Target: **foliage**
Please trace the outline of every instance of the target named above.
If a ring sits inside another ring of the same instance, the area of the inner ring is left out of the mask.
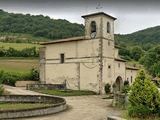
[[[73,96],[86,95],[95,95],[96,93],[92,91],[76,90],[68,91],[68,92],[57,90],[36,90],[36,92],[40,92],[40,93],[52,95],[63,96]]]
[[[130,81],[126,80],[124,81],[124,85],[121,90],[122,90],[122,93],[128,93],[130,90],[129,82]]]
[[[24,75],[10,73],[4,72],[2,69],[0,72],[0,82],[3,84],[14,86],[15,86],[16,81],[25,80],[31,80],[38,81],[39,79],[39,73],[37,69],[33,68],[32,69],[31,67],[30,72],[29,74],[22,74]]]
[[[146,115],[153,114],[157,113],[159,108],[158,107],[160,102],[158,101],[160,101],[160,97],[158,89],[153,82],[145,77],[145,73],[144,70],[140,70],[140,71],[135,80],[135,81],[131,87],[131,91],[129,95],[129,100],[131,104],[131,105],[128,110],[129,115]]]
[[[2,84],[6,84],[9,85],[14,86],[16,81],[21,79],[20,78],[18,75],[15,75],[10,73],[6,73],[2,70],[1,72],[0,70],[0,81]]]
[[[108,83],[106,84],[105,85],[105,90],[106,94],[110,93],[111,89],[111,85]]]
[[[124,81],[124,86],[129,85],[129,81],[127,80]]]
[[[145,56],[140,59],[140,63],[144,65],[144,67],[148,70],[149,74],[150,74],[154,77],[158,76],[160,73],[160,45],[157,46],[149,50],[145,55]]]
[[[9,47],[8,49],[4,49],[4,47],[0,47],[0,57],[38,57],[39,55],[39,53],[35,46],[30,48],[25,48],[21,50],[13,49],[15,48]]]
[[[153,47],[154,46],[160,43],[160,26],[156,26],[156,27],[149,28],[139,31],[129,34],[124,35],[116,34],[115,37],[115,44],[118,45],[123,48],[127,47],[128,48],[132,46],[141,46],[142,49],[146,51],[147,51]]]
[[[60,39],[77,36],[81,36],[84,35],[84,27],[82,24],[72,23],[66,20],[59,19],[57,20],[49,18],[51,17],[40,15],[35,15],[25,14],[27,15],[19,14],[9,13],[5,12],[2,10],[0,10],[0,32],[7,33],[19,33],[32,34],[32,36],[37,37],[42,37],[52,39]],[[4,40],[7,42],[11,41],[9,36]],[[19,42],[21,41],[17,39],[16,41]]]
[[[142,57],[143,53],[142,48],[139,46],[136,46],[132,47],[132,48],[130,52],[132,60],[133,59],[137,61]]]
[[[38,81],[39,79],[39,71],[36,69],[35,68],[31,68],[30,71],[29,77],[30,79],[28,80],[33,80]]]
[[[128,85],[126,85],[122,87],[122,93],[128,93],[130,90],[130,86]]]
[[[116,83],[113,83],[112,86],[114,88],[118,87],[117,86]]]

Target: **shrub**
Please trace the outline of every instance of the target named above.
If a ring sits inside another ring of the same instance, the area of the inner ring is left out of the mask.
[[[124,81],[124,86],[129,85],[129,81],[127,80]]]
[[[153,82],[145,77],[145,73],[144,70],[140,70],[140,71],[135,80],[135,81],[131,87],[131,91],[129,95],[129,100],[131,104],[131,105],[128,110],[129,115],[145,115],[154,114],[158,113],[158,109],[160,97],[158,89]]]
[[[110,93],[111,89],[111,86],[108,82],[105,86],[105,91],[107,94]]]
[[[124,81],[124,85],[121,90],[122,90],[122,93],[128,93],[130,90],[129,82],[130,81],[126,80]]]
[[[4,73],[4,74],[0,79],[1,79],[3,84],[14,86],[15,86],[15,83],[16,81],[22,79],[17,75],[16,75],[8,73]]]
[[[128,93],[130,90],[130,86],[128,85],[126,85],[122,87],[122,93]]]
[[[37,69],[33,68],[30,69],[30,75],[29,73],[30,79],[31,80],[33,80],[38,81],[39,79],[39,73]]]

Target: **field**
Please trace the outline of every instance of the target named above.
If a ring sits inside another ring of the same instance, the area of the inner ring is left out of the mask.
[[[0,62],[0,70],[4,70],[5,72],[19,74],[23,74],[28,73],[30,69],[34,67],[34,68],[39,69],[39,60],[26,60],[28,59],[24,60],[5,60],[1,59]]]
[[[21,43],[6,43],[0,42],[0,47],[5,47],[3,48],[8,49],[10,47],[15,48],[13,49],[21,50],[25,48],[30,48],[35,46],[37,49],[42,46],[38,44]]]
[[[33,59],[29,58],[17,58],[11,57],[13,58],[7,58],[1,57],[0,60],[0,71],[3,70],[5,71],[3,72],[18,74],[25,74],[29,72],[31,68],[35,68],[39,70],[39,60],[37,58]],[[21,50],[25,48],[30,48],[35,46],[37,49],[41,47],[41,45],[37,44],[21,43],[6,43],[0,42],[0,47],[5,47],[3,48],[8,49],[10,47],[15,48],[13,49]]]

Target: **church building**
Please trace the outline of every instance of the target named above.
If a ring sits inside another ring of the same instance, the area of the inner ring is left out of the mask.
[[[99,13],[90,14],[82,16],[85,22],[85,35],[83,36],[76,37],[58,40],[54,40],[47,42],[41,43],[41,45],[45,46],[40,49],[40,79],[41,83],[52,84],[62,84],[66,81],[68,89],[81,90],[90,90],[100,94],[104,94],[105,92],[104,87],[108,82],[112,87],[113,83],[116,87],[115,90],[120,91],[122,87],[125,80],[129,81],[130,85],[133,83],[138,71],[138,69],[131,67],[127,66],[127,61],[119,57],[118,53],[119,47],[114,45],[114,24],[115,18],[103,12],[97,12]]]

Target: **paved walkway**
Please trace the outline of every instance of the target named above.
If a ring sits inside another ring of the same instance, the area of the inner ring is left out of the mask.
[[[121,115],[124,111],[119,111],[112,109],[114,108],[108,107],[111,104],[112,100],[104,99],[100,98],[102,97],[97,95],[93,95],[91,96],[81,96],[67,97],[63,97],[65,98],[67,102],[68,108],[66,111],[60,113],[44,116],[28,118],[18,119],[21,120],[106,120],[107,118],[107,116],[117,116]],[[36,95],[40,94],[32,91],[27,90],[23,90],[19,88],[9,87],[10,86],[5,86],[5,89],[13,94],[23,94]]]

